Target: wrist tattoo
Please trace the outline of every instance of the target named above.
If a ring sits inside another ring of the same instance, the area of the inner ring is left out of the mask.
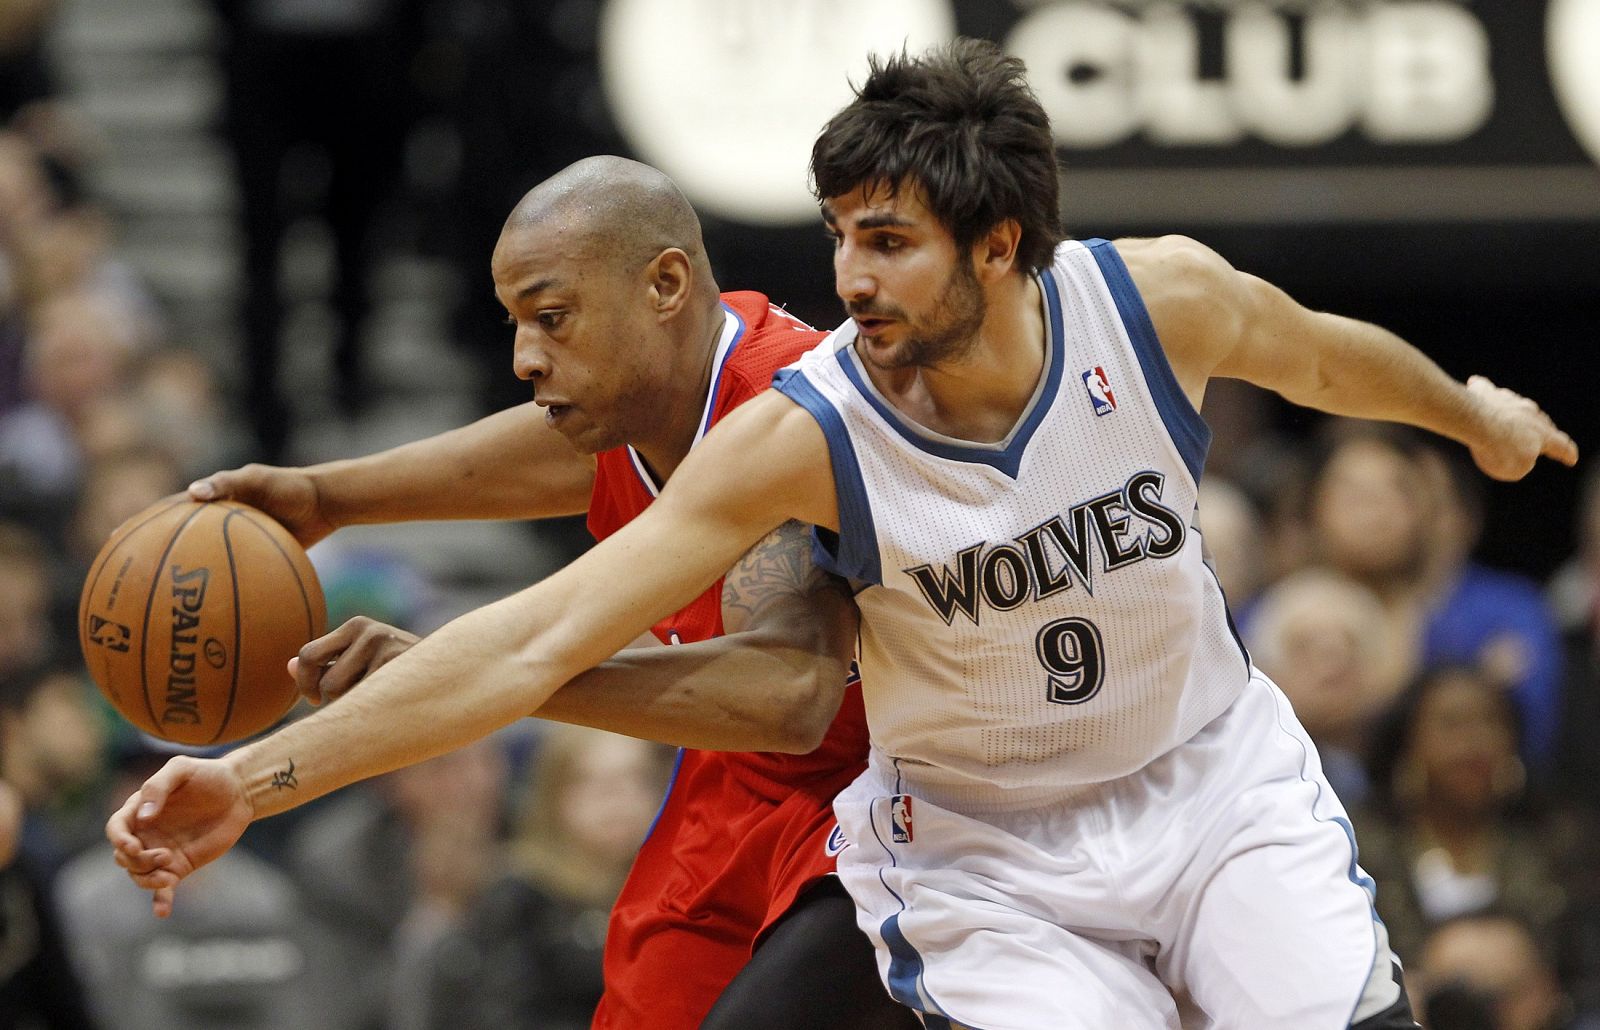
[[[298,780],[294,772],[294,761],[290,759],[288,767],[273,774],[271,781],[271,786],[276,789],[296,789],[298,785]]]

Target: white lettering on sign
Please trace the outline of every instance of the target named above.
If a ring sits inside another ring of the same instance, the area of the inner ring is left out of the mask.
[[[1192,7],[1164,0],[1121,9],[1088,0],[1061,0],[1036,6],[1015,25],[1005,45],[1028,64],[1035,88],[1052,119],[1060,144],[1091,149],[1122,142],[1141,130],[1154,144],[1224,146],[1250,135],[1287,148],[1320,145],[1354,128],[1380,143],[1440,143],[1463,139],[1482,126],[1491,113],[1494,95],[1486,30],[1469,9],[1447,0],[1411,0],[1365,4],[1323,4],[1304,9],[1299,44],[1299,74],[1295,74],[1296,41],[1282,5],[1246,1],[1217,14],[1223,22],[1222,75],[1201,77],[1201,33]]]

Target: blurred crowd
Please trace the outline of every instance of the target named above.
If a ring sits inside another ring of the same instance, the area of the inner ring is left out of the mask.
[[[551,37],[551,73],[524,92],[459,70],[551,28],[504,24],[521,5],[451,4],[455,50],[429,49],[414,5],[397,2],[219,4],[230,74],[223,132],[238,156],[246,287],[240,301],[241,369],[219,370],[170,336],[158,302],[118,254],[112,215],[85,188],[95,137],[52,89],[42,47],[50,2],[0,4],[0,820],[0,1028],[291,1027],[347,1028],[584,1027],[598,994],[605,915],[669,779],[668,749],[593,731],[530,724],[252,827],[241,847],[187,882],[172,920],[157,923],[100,838],[105,815],[171,752],[120,721],[88,681],[76,648],[76,602],[85,569],[115,525],[203,472],[281,453],[288,414],[275,382],[281,302],[274,292],[284,221],[281,169],[290,142],[325,145],[327,213],[338,247],[336,391],[352,410],[368,395],[359,350],[375,213],[398,178],[405,125],[377,119],[361,154],[337,148],[335,94],[386,116],[416,101],[373,70],[393,66],[397,47],[440,82],[455,68],[461,109],[507,117],[536,102],[582,122],[558,137],[487,132],[484,145],[456,156],[474,202],[460,209],[462,263],[481,272],[500,218],[527,185],[582,153],[618,149],[601,120],[585,123],[584,26]],[[1574,533],[1571,559],[1546,582],[1475,561],[1487,486],[1458,448],[1390,427],[1330,420],[1286,436],[1254,391],[1218,382],[1205,405],[1216,431],[1198,519],[1245,644],[1292,700],[1348,809],[1378,893],[1378,909],[1429,1030],[1545,1030],[1600,1026],[1600,587],[1600,475],[1590,471],[1580,512],[1529,514],[1529,533]],[[334,621],[363,614],[419,631],[428,628],[430,585],[401,557],[338,548],[337,541],[314,552]],[[489,352],[506,341],[477,313],[456,329]],[[292,97],[281,88],[303,68],[344,69],[338,82],[301,78]]]

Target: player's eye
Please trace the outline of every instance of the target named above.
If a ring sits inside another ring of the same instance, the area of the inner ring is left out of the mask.
[[[508,312],[503,319],[503,323],[509,326],[516,327],[518,324],[516,317]]]
[[[873,242],[875,248],[884,252],[892,252],[905,247],[905,241],[899,237],[885,234],[877,236]]]
[[[566,313],[561,311],[543,311],[538,314],[537,319],[540,326],[547,331],[554,331],[565,321]]]
[[[824,236],[834,248],[838,248],[842,244],[843,238],[842,234],[835,230],[830,228],[826,228],[822,231]]]

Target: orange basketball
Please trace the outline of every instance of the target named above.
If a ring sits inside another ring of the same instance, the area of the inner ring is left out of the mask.
[[[185,745],[211,745],[237,740],[267,729],[291,707],[298,696],[285,665],[306,642],[325,633],[326,611],[321,586],[303,549],[281,525],[257,509],[232,501],[199,503],[179,494],[156,503],[115,530],[92,564],[82,592],[78,616],[80,643],[91,677],[119,712],[142,731]]]

